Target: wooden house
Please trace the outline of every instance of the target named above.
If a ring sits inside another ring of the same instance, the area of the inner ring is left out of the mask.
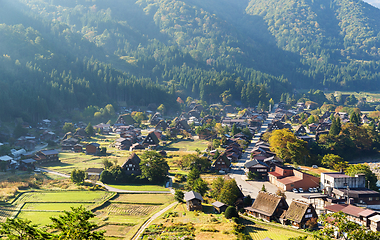
[[[137,122],[135,122],[135,121],[130,114],[122,114],[124,115],[119,115],[118,119],[116,120],[115,125],[122,125],[126,126],[128,125],[132,125]]]
[[[161,113],[157,112],[151,117],[150,122],[151,125],[156,125],[162,120],[164,119],[162,118]]]
[[[217,171],[222,171],[229,172],[231,168],[231,163],[227,157],[228,156],[224,153],[221,153],[218,158],[212,163],[212,168]]]
[[[184,195],[185,200],[188,211],[192,211],[197,210],[202,211],[203,209],[202,204],[203,200],[202,196],[199,193],[192,191],[188,192],[187,191]]]
[[[38,164],[50,162],[54,162],[59,161],[58,152],[59,151],[53,150],[41,150],[36,153],[33,159],[37,161]]]
[[[115,140],[115,147],[120,150],[129,150],[132,145],[133,144],[131,140],[127,138],[119,138]]]
[[[138,143],[136,143],[132,145],[129,150],[131,151],[138,150],[144,150],[145,148],[142,144]]]
[[[164,131],[168,128],[170,127],[168,123],[164,120],[161,120],[155,127],[156,130],[160,130]]]
[[[96,143],[89,143],[91,144],[87,144],[86,147],[86,154],[91,155],[97,155],[100,151],[100,144]]]
[[[268,173],[270,169],[270,167],[265,163],[261,161],[254,159],[250,161],[245,163],[245,170],[247,174],[250,172],[257,174],[257,177],[260,179],[267,179]]]
[[[79,153],[83,152],[83,145],[79,144],[75,144],[73,147],[73,149],[75,153]]]
[[[280,218],[284,211],[288,209],[288,205],[284,197],[269,193],[260,191],[256,199],[252,205],[251,207],[246,207],[245,210],[248,214],[261,219],[269,222],[273,220],[279,222]]]
[[[121,167],[126,174],[129,175],[133,174],[136,175],[141,175],[141,173],[140,164],[141,160],[134,152],[124,163]]]
[[[276,130],[287,128],[287,129],[291,130],[291,125],[286,123],[284,123],[280,121],[275,121],[270,124],[269,125],[267,131],[270,132]]]
[[[303,135],[307,133],[305,127],[301,124],[297,126],[294,130],[294,134],[297,135]]]
[[[303,201],[297,200],[293,200],[290,205],[288,209],[289,210],[284,211],[280,219],[283,224],[291,224],[293,227],[298,228],[306,228],[306,222],[313,218],[318,218],[318,216],[315,210],[315,209],[311,203],[307,203]]]
[[[142,143],[144,146],[157,145],[159,144],[159,140],[156,134],[153,131],[149,133],[146,137]]]
[[[102,168],[88,168],[86,171],[88,178],[88,179],[92,180],[97,181],[99,180],[100,176],[104,169]]]
[[[180,122],[179,120],[175,126],[176,129],[181,130],[190,131],[191,129],[186,120],[180,120]]]
[[[25,171],[30,170],[34,170],[35,168],[35,166],[36,160],[32,159],[23,159],[25,160],[21,160],[20,163],[19,169]]]
[[[218,213],[220,213],[225,212],[228,206],[228,205],[225,204],[221,202],[217,201],[213,203],[212,206],[214,207],[214,211]]]

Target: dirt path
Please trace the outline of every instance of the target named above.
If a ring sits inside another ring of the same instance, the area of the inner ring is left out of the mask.
[[[139,239],[140,236],[144,231],[150,224],[150,223],[164,213],[177,204],[179,203],[177,202],[171,204],[165,208],[161,210],[148,219],[139,229],[136,233],[131,239],[131,240],[135,240]]]

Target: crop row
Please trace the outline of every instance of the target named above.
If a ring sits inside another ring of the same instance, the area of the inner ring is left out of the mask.
[[[156,210],[159,206],[151,205],[141,205],[123,204],[108,204],[110,205],[106,206],[102,209],[99,211],[106,212],[113,214],[124,215],[143,216],[147,215],[152,212]]]

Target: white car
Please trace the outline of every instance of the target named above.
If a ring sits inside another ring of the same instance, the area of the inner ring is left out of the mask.
[[[308,190],[310,193],[314,192],[314,189],[313,188],[309,188]]]
[[[318,193],[316,192],[318,192],[318,188],[313,188],[314,192]]]
[[[295,193],[298,193],[298,190],[295,188],[294,188],[291,190]]]
[[[301,193],[305,192],[303,190],[303,188],[299,188],[299,192]]]

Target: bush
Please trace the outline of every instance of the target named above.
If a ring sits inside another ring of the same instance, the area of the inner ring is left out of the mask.
[[[184,195],[183,191],[182,191],[178,189],[176,189],[175,192],[175,200],[177,200],[179,202],[183,202]]]
[[[228,219],[232,219],[230,218],[236,217],[238,218],[239,217],[237,211],[235,207],[231,206],[227,207],[227,208],[225,212],[225,217]]]

